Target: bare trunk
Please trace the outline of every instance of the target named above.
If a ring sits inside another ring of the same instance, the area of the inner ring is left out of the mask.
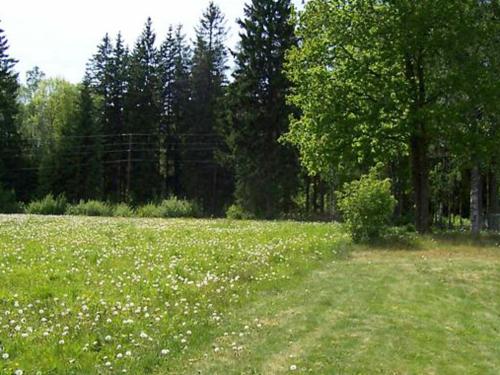
[[[427,155],[427,143],[424,137],[420,135],[414,135],[411,140],[411,158],[412,180],[413,184],[416,210],[415,220],[416,228],[419,233],[427,233],[430,229],[430,206],[429,193],[429,173]]]
[[[471,223],[471,231],[474,236],[478,236],[480,232],[482,224],[481,205],[481,175],[478,166],[474,166],[471,172],[471,182],[470,201]]]
[[[488,200],[488,228],[491,230],[499,230],[498,216],[497,218],[498,212],[498,186],[496,173],[492,170],[489,175],[488,194],[489,195]]]

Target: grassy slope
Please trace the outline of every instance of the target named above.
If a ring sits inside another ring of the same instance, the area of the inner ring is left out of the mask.
[[[116,373],[126,368],[130,373],[221,374],[276,374],[289,372],[319,374],[425,373],[448,374],[498,374],[500,370],[500,248],[492,239],[480,244],[470,244],[462,238],[425,238],[409,249],[387,248],[357,248],[347,259],[341,250],[349,247],[339,227],[322,224],[275,223],[173,220],[140,220],[53,218],[5,218],[0,218],[0,342],[11,355],[8,361],[0,361],[0,373],[8,373],[16,368],[50,370],[54,373]],[[115,318],[110,307],[127,296],[139,306],[149,306],[150,317],[122,309]],[[26,305],[39,299],[53,329],[48,338],[41,336],[48,323],[40,323],[39,306],[32,310]],[[209,269],[220,278],[215,284],[197,289],[184,280],[203,280]],[[9,321],[20,319],[13,305],[17,300],[27,321],[19,333]],[[54,296],[72,306],[74,313],[61,318],[61,308],[53,304]],[[133,358],[116,359],[116,353],[132,350]],[[26,338],[18,337],[29,325],[35,331]],[[83,302],[91,313],[77,318]],[[133,317],[134,324],[123,327],[123,318]],[[65,325],[71,326],[70,333],[61,337]],[[162,347],[171,350],[167,357],[160,354]],[[153,340],[140,338],[144,330]],[[89,350],[81,350],[87,342],[91,344]],[[107,334],[112,335],[111,342],[104,341]],[[57,345],[64,336],[65,345]],[[122,276],[117,289],[118,274]]]

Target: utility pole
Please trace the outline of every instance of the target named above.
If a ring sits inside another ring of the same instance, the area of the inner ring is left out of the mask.
[[[127,170],[126,191],[126,198],[129,202],[130,200],[130,185],[131,179],[132,159],[132,145],[133,135],[129,134],[128,152],[127,161]]]

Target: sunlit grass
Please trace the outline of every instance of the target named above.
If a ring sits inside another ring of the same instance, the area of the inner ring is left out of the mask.
[[[348,240],[337,227],[325,224],[312,224],[194,220],[120,219],[56,217],[3,216],[0,222],[0,372],[9,374],[19,369],[27,373],[108,373],[129,372],[134,374],[145,373],[158,369],[162,372],[177,360],[182,361],[186,352],[209,342],[216,329],[226,324],[231,311],[252,300],[258,290],[267,290],[299,278],[323,259],[332,259],[347,245]]]
[[[500,249],[497,235],[485,235],[477,242],[461,232],[421,237],[397,231],[375,245],[352,245],[341,226],[332,224],[211,220],[111,219],[98,218],[2,216],[0,225],[0,375],[22,370],[26,374],[116,374],[281,374],[292,373],[327,374],[498,374],[500,370]]]

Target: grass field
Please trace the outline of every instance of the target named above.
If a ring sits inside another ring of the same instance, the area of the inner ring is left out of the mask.
[[[20,369],[26,374],[110,374],[127,372],[131,374],[269,374],[301,373],[316,374],[500,374],[500,246],[495,237],[472,243],[462,235],[419,238],[411,242],[369,247],[353,246],[340,225],[281,222],[235,222],[219,220],[103,219],[97,218],[0,216],[0,374],[10,374]]]

